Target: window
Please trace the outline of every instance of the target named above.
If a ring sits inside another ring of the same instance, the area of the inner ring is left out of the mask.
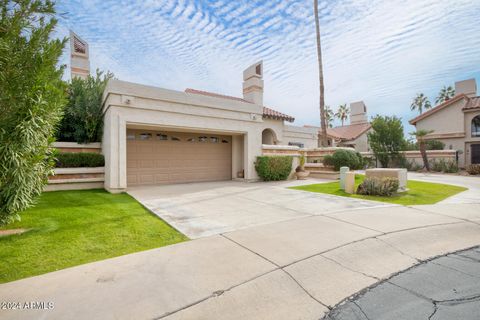
[[[471,133],[472,137],[480,137],[480,115],[478,115],[472,119],[471,128]]]
[[[210,142],[214,143],[218,143],[219,142],[219,138],[217,137],[210,137]]]
[[[156,134],[158,140],[162,140],[163,141],[168,140],[168,136],[164,134]]]
[[[209,137],[203,136],[201,136],[197,139],[199,139],[199,142],[207,142],[208,138]]]
[[[180,141],[180,138],[172,136],[171,139],[173,141]]]
[[[142,133],[139,136],[141,141],[142,140],[150,140],[152,138],[152,134],[150,133]]]
[[[261,65],[260,64],[256,66],[256,73],[257,75],[261,75]]]
[[[135,134],[127,134],[127,140],[135,140]]]
[[[194,138],[188,138],[187,141],[190,142],[194,142],[197,140]]]
[[[223,139],[222,142],[223,143],[228,144],[229,143],[228,140]]]

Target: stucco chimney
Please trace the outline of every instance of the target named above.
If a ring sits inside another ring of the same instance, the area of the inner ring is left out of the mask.
[[[244,99],[255,104],[263,106],[263,90],[264,86],[263,77],[263,62],[261,61],[252,65],[246,69],[243,73],[243,95]]]
[[[350,124],[359,124],[368,122],[367,111],[366,105],[365,105],[363,101],[360,101],[356,102],[350,103]]]
[[[477,94],[477,89],[476,80],[474,79],[469,79],[467,80],[466,80],[455,82],[455,95],[462,94],[462,93],[468,96],[469,97],[475,97]]]
[[[71,78],[79,77],[80,78],[85,79],[90,73],[89,52],[88,43],[82,39],[72,31],[70,31],[70,38],[71,60]]]

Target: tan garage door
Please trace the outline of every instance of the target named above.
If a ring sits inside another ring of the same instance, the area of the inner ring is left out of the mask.
[[[192,133],[179,133],[137,130],[127,130],[127,186],[208,181],[231,180],[231,169],[232,153],[231,146],[231,137],[212,134]]]

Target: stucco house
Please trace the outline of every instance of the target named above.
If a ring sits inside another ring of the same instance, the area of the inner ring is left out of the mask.
[[[350,124],[327,129],[328,142],[328,146],[333,147],[346,147],[353,148],[359,152],[366,152],[370,151],[368,140],[368,133],[372,127],[368,120],[367,107],[363,101],[350,103]],[[308,128],[316,128],[321,135],[320,127],[308,126],[304,126]]]
[[[409,123],[415,126],[417,130],[432,130],[434,131],[425,138],[442,141],[447,149],[458,151],[458,163],[460,167],[464,167],[470,164],[476,164],[480,163],[480,98],[477,94],[477,87],[475,79],[470,79],[454,83],[456,96],[440,104],[409,121]]]

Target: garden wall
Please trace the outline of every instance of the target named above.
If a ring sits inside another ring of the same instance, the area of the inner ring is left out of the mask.
[[[457,161],[457,154],[455,150],[427,150],[427,156],[430,161],[437,161],[441,159],[448,161]],[[414,163],[420,166],[423,166],[423,162],[422,157],[420,151],[406,151],[402,152],[408,162]],[[373,152],[361,152],[361,155],[364,157],[375,159]],[[380,166],[380,163],[378,163],[377,166]]]
[[[47,185],[44,190],[47,191],[70,190],[104,188],[104,167],[77,167],[75,168],[55,168],[54,171],[55,174],[49,177]],[[101,153],[101,143],[79,144],[72,142],[56,142],[52,145],[60,152],[67,153]]]

